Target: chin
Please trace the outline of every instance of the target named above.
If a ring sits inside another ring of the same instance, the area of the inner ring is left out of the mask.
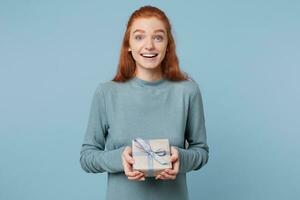
[[[158,69],[159,67],[159,65],[152,66],[146,65],[141,66],[145,69],[154,70],[154,69]]]
[[[145,69],[155,69],[159,68],[161,63],[156,64],[158,63],[139,63],[139,66]]]

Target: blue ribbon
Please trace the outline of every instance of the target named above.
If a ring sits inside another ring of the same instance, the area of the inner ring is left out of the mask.
[[[133,139],[135,140],[133,141],[137,144],[136,147],[144,151],[142,152],[134,152],[135,157],[136,156],[141,155],[145,155],[146,152],[148,163],[148,175],[150,176],[154,176],[153,163],[153,159],[154,159],[158,162],[163,165],[167,165],[168,163],[167,161],[160,157],[167,155],[167,152],[169,155],[169,153],[162,149],[159,149],[155,151],[151,149],[151,147],[149,143],[149,141],[146,141],[140,138]]]

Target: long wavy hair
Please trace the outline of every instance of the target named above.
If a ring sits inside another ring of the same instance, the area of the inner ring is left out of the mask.
[[[118,66],[117,72],[115,76],[112,81],[119,82],[125,82],[135,76],[136,65],[134,60],[131,54],[128,50],[129,46],[130,33],[132,25],[135,20],[139,18],[146,18],[155,17],[163,22],[167,32],[168,39],[167,50],[164,58],[161,63],[161,67],[162,73],[163,78],[167,79],[171,81],[180,81],[188,79],[188,74],[180,70],[178,58],[176,54],[176,47],[174,39],[171,30],[171,25],[168,18],[163,11],[156,7],[150,6],[144,6],[133,12],[129,19],[126,29],[121,48],[120,56]]]

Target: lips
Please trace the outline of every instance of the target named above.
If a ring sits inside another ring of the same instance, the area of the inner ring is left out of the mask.
[[[158,53],[141,53],[140,55],[145,58],[154,58],[158,56]]]

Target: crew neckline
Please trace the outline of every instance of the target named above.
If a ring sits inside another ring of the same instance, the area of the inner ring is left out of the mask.
[[[153,86],[157,86],[161,85],[166,82],[166,79],[164,78],[158,79],[160,80],[151,81],[147,81],[139,78],[135,76],[134,78],[133,76],[133,81],[139,84],[140,85],[145,86],[149,86],[149,87]]]

